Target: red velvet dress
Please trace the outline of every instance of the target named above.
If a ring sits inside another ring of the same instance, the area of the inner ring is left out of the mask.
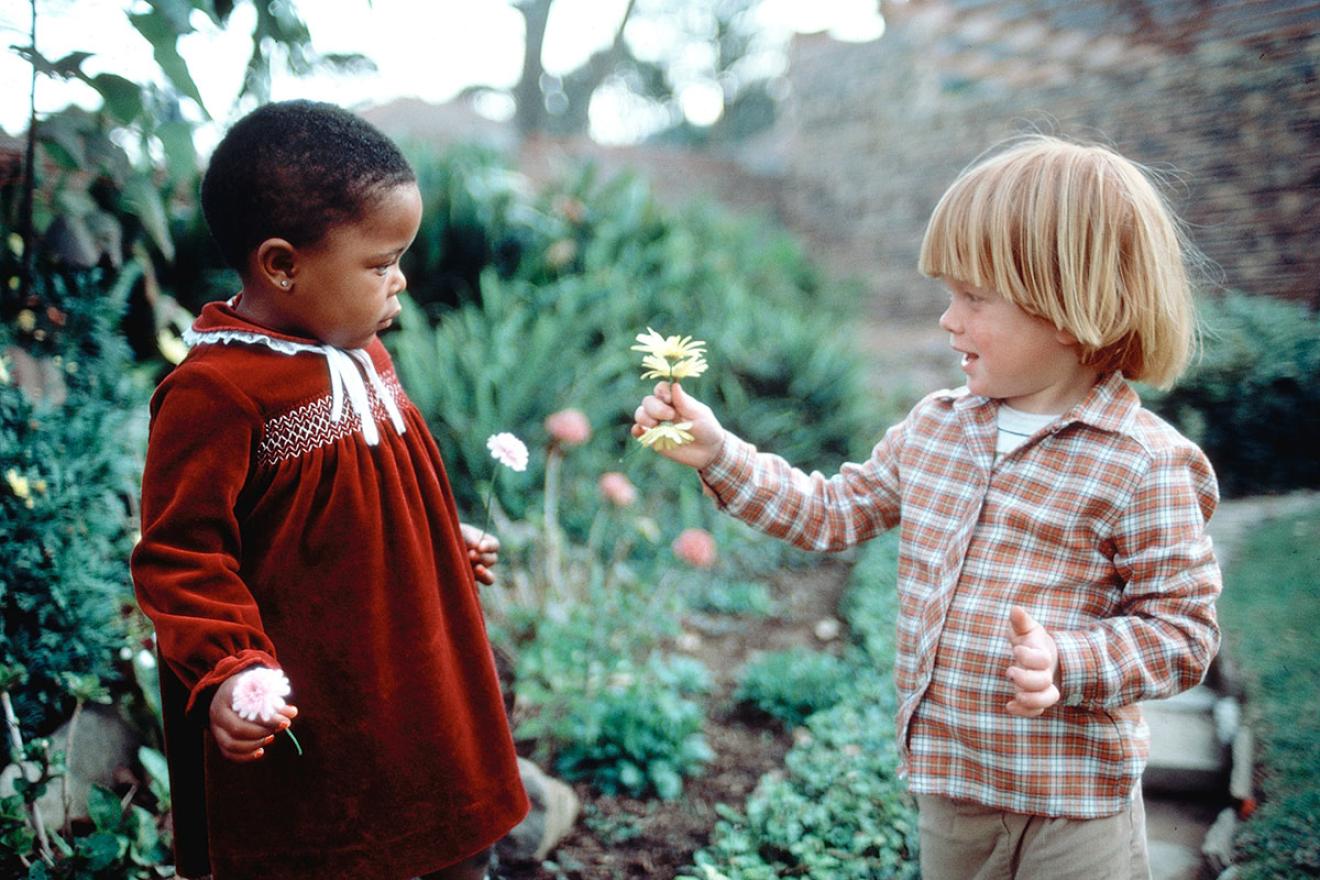
[[[214,872],[215,878],[401,880],[452,864],[493,844],[524,817],[527,807],[479,602],[447,476],[423,418],[403,393],[380,341],[365,351],[344,352],[251,325],[225,304],[210,304],[193,327],[189,357],[163,381],[152,400],[152,424],[143,485],[142,538],[131,561],[139,602],[157,628],[175,815],[176,856],[185,877]],[[207,732],[210,693],[230,674],[257,663],[283,668],[292,684],[301,757],[281,734],[256,763],[236,764],[221,758]]]

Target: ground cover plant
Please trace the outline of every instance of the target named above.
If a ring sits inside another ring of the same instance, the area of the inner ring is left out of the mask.
[[[1320,876],[1320,843],[1315,826],[1320,813],[1320,765],[1315,758],[1320,745],[1320,663],[1313,648],[1320,620],[1316,572],[1320,565],[1320,508],[1318,504],[1305,512],[1260,524],[1237,552],[1225,575],[1226,588],[1219,604],[1228,649],[1237,662],[1245,683],[1247,717],[1259,740],[1257,763],[1260,806],[1240,828],[1235,842],[1239,880],[1273,880]]]

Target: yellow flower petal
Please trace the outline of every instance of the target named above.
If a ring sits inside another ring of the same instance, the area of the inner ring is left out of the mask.
[[[670,373],[672,380],[680,380],[699,376],[706,371],[708,365],[703,358],[697,356],[682,360],[672,366]]]
[[[13,494],[22,499],[30,499],[30,483],[27,477],[19,473],[16,468],[10,468],[5,472],[5,477]]]
[[[694,438],[690,432],[693,422],[663,422],[646,431],[638,438],[639,442],[658,451],[663,451],[692,442]]]

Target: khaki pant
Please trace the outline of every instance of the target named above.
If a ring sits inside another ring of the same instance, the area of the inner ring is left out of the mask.
[[[1083,820],[1017,814],[943,797],[916,794],[919,814],[921,880],[1151,880],[1147,851],[1144,807],[1139,786],[1128,808],[1113,816]]]

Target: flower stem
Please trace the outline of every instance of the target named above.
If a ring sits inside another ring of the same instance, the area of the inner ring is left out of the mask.
[[[497,467],[493,472],[492,479],[485,503],[483,523],[481,533],[477,541],[478,546],[486,535],[490,520],[492,502],[499,471]]]
[[[292,731],[291,728],[286,728],[285,732],[292,741],[299,756],[303,755],[303,750],[297,738]]]

